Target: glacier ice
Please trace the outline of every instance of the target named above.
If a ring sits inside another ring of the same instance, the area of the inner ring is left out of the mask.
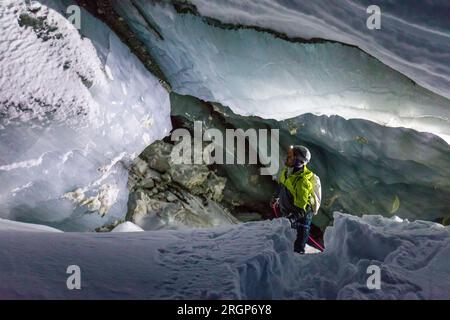
[[[409,222],[375,216],[365,216],[361,218],[335,212],[334,226],[327,229],[325,234],[326,248],[324,253],[300,255],[293,252],[295,233],[286,219],[261,222],[253,222],[217,228],[198,230],[102,233],[79,233],[27,232],[18,237],[16,232],[0,232],[0,273],[2,277],[0,284],[0,295],[5,299],[45,298],[50,299],[283,299],[450,299],[450,284],[447,280],[450,273],[450,240],[449,229],[434,223],[421,221]],[[64,285],[67,275],[64,271],[71,264],[78,264],[82,273],[82,290],[68,290]],[[367,287],[368,269],[371,265],[380,267],[381,285],[380,290],[372,290]],[[47,271],[42,274],[43,265]]]
[[[448,2],[444,0],[397,2],[382,0],[375,2],[368,0],[349,0],[344,2],[335,0],[300,1],[268,0],[251,1],[229,0],[220,1],[198,0],[191,0],[201,15],[237,25],[256,26],[280,32],[292,38],[300,37],[307,39],[319,38],[333,40],[357,46],[396,70],[401,72],[421,85],[450,99],[450,55],[447,44],[450,40],[448,29]],[[377,4],[381,12],[381,30],[369,30],[365,24],[369,15],[366,10],[372,4]]]
[[[19,222],[0,218],[0,231],[5,232],[5,231],[12,232],[47,232],[45,233],[52,232],[61,232],[63,231],[48,226],[28,223]]]
[[[91,230],[104,224],[124,217],[128,198],[127,183],[127,165],[150,143],[165,136],[171,130],[170,115],[170,106],[168,94],[155,77],[148,72],[140,62],[107,26],[83,11],[80,32],[66,19],[65,14],[69,1],[41,1],[46,5],[35,2],[7,0],[0,3],[0,179],[2,186],[0,193],[0,216],[19,221],[42,223],[66,230]]]
[[[200,17],[187,13],[177,13],[171,5],[137,0],[133,2],[139,6],[146,15],[145,20],[129,1],[114,1],[117,9],[152,53],[171,84],[176,93],[192,95],[207,101],[214,101],[230,107],[235,112],[245,115],[253,115],[280,120],[309,112],[319,115],[338,115],[347,119],[354,118],[367,119],[386,126],[411,128],[423,132],[430,132],[450,142],[450,101],[415,84],[411,80],[355,47],[337,43],[294,43],[277,38],[270,34],[250,29],[222,28],[208,24]],[[148,21],[152,21],[163,37],[159,38],[148,30]]]

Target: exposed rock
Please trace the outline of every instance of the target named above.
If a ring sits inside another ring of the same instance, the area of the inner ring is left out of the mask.
[[[167,173],[164,173],[161,177],[164,182],[170,183],[172,180],[172,178],[170,174],[166,172]]]
[[[138,191],[130,194],[129,205],[127,219],[145,230],[170,229],[175,229],[187,227],[194,228],[199,228],[212,227],[225,224],[233,224],[239,222],[228,211],[212,200],[204,200],[199,197],[191,195],[186,191],[182,190],[184,201],[176,201],[179,199],[169,191],[162,199],[157,199],[142,191]]]
[[[139,190],[139,191],[131,193],[130,194],[128,204],[128,211],[127,215],[126,220],[132,221],[138,217],[139,216],[146,215],[147,213],[147,203],[148,203],[150,199],[146,193],[141,190]]]
[[[153,188],[155,185],[154,181],[151,179],[144,179],[142,185],[141,183],[142,188],[149,189],[153,189]]]
[[[110,224],[105,225],[97,228],[94,230],[97,232],[110,232],[114,229],[119,225],[125,222],[125,221],[121,219],[122,220],[117,220]]]
[[[148,164],[140,158],[137,158],[135,162],[134,167],[139,174],[144,175],[148,169]]]
[[[97,212],[102,216],[104,216],[115,202],[118,196],[120,190],[114,185],[110,184],[104,184],[99,187],[98,193],[86,198],[85,194],[86,190],[78,188],[72,192],[65,193],[62,198],[70,200],[75,203],[81,206],[86,206],[88,212]]]
[[[195,188],[199,188],[203,184],[204,184],[209,175],[210,172],[206,166],[200,165],[190,165],[180,164],[182,165],[177,165],[170,170],[174,180],[190,190]]]
[[[170,168],[170,156],[172,149],[171,145],[162,141],[158,141],[153,143],[151,148],[146,148],[140,157],[147,162],[148,166],[156,170],[161,173],[167,172]]]
[[[173,193],[167,192],[166,197],[167,201],[172,202],[178,199]]]
[[[158,141],[149,146],[134,163],[130,169],[130,173],[128,186],[130,191],[127,220],[131,221],[146,230],[153,230],[163,228],[172,228],[193,227],[197,228],[217,226],[223,224],[230,224],[238,222],[221,203],[227,179],[218,175],[205,165],[174,164],[171,160],[171,152],[174,146],[164,141]]]

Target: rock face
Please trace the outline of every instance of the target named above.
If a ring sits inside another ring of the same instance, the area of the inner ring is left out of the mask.
[[[168,229],[174,229],[186,227],[197,228],[212,227],[220,225],[233,224],[238,222],[220,202],[223,197],[223,193],[226,183],[226,178],[219,177],[205,165],[174,164],[171,159],[171,153],[173,145],[163,141],[156,141],[145,150],[134,162],[130,170],[129,183],[130,195],[128,205],[128,211],[126,219],[140,226],[145,230]]]

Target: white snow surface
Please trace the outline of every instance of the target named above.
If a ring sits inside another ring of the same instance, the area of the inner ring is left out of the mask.
[[[96,299],[100,298],[123,299],[145,298],[156,299],[386,299],[450,299],[450,239],[449,230],[441,225],[425,221],[403,222],[378,216],[365,216],[361,218],[336,212],[334,226],[327,229],[325,235],[325,253],[300,255],[293,252],[295,233],[286,219],[249,223],[210,229],[174,231],[156,231],[128,233],[25,233],[18,237],[16,232],[0,232],[0,297],[8,299],[16,298],[47,299]],[[68,290],[66,285],[68,265],[78,265],[81,271],[81,290]],[[380,266],[381,286],[380,290],[367,288],[367,268],[371,265]]]
[[[62,232],[62,231],[54,228],[43,225],[39,225],[35,224],[25,223],[3,219],[0,218],[0,232],[5,231],[13,231],[20,232],[24,231],[31,232]],[[15,235],[19,237],[21,236],[19,235]]]
[[[0,193],[0,217],[19,221],[48,224],[64,230],[91,230],[106,223],[124,217],[128,198],[126,166],[150,143],[165,136],[171,130],[169,96],[154,76],[150,74],[140,62],[108,27],[85,12],[81,12],[81,34],[64,16],[71,1],[31,1],[27,6],[26,1],[6,0],[0,3],[0,178],[2,186]]]
[[[252,1],[230,0],[217,1],[203,0],[190,0],[203,16],[212,17],[227,23],[263,27],[283,33],[292,38],[299,37],[307,39],[318,38],[333,40],[357,46],[391,67],[401,72],[422,86],[450,99],[450,53],[448,49],[450,38],[448,19],[448,0],[410,1],[398,1],[382,0],[374,2],[369,0],[317,0],[313,1],[293,0],[260,0]],[[381,12],[381,29],[369,30],[365,22],[370,15],[366,9],[371,5],[377,5]]]
[[[124,222],[115,227],[111,232],[140,232],[144,231],[142,228],[135,224],[129,221],[125,221],[127,222]]]
[[[348,119],[354,118],[365,119],[390,127],[406,127],[422,132],[433,133],[450,143],[450,100],[414,84],[411,80],[357,48],[337,43],[295,43],[276,38],[270,34],[250,29],[225,29],[213,26],[191,14],[180,14],[170,5],[139,0],[132,1],[115,1],[117,9],[149,48],[176,92],[195,96],[204,100],[219,102],[242,115],[253,115],[281,120],[306,113],[321,115],[338,115]],[[151,21],[163,36],[164,40],[159,39],[149,30],[146,20]],[[145,20],[134,7],[135,2],[147,16]],[[249,14],[256,10],[252,4]],[[229,10],[223,9],[231,15],[232,5]],[[442,56],[448,56],[447,50]]]

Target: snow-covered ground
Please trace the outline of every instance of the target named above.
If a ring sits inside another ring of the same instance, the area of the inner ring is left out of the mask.
[[[144,231],[142,228],[131,222],[128,221],[124,222],[115,227],[111,232],[140,232]]]
[[[408,76],[419,84],[450,99],[450,53],[448,49],[450,38],[448,20],[448,0],[410,1],[400,1],[380,0],[375,2],[368,0],[322,0],[308,1],[262,0],[252,1],[230,0],[217,1],[203,0],[190,0],[197,8],[202,15],[215,18],[228,23],[263,27],[283,33],[293,38],[300,37],[307,39],[318,38],[333,40],[358,46],[384,63]],[[368,17],[367,8],[371,5],[377,5],[381,12],[381,30],[371,30],[367,28],[366,23]]]
[[[356,48],[336,43],[293,43],[277,38],[270,34],[249,29],[226,29],[210,25],[197,16],[177,13],[171,5],[137,0],[132,2],[124,1],[115,1],[117,9],[149,48],[176,92],[195,96],[204,100],[219,102],[242,115],[253,115],[280,120],[306,113],[321,115],[339,115],[347,119],[353,118],[366,119],[386,126],[411,128],[423,132],[430,132],[450,142],[450,101],[415,84],[403,75]],[[159,39],[150,31],[146,21],[151,21],[165,39]],[[134,4],[138,5],[146,15],[146,20],[135,9]],[[442,57],[449,56],[446,50]]]
[[[65,17],[69,2],[57,1],[13,1],[7,0],[0,3],[0,178],[2,186],[0,192],[0,217],[16,220],[48,224],[66,230],[90,230],[125,216],[128,193],[126,186],[128,174],[126,166],[133,159],[150,143],[165,136],[171,130],[169,96],[165,90],[109,28],[85,11],[81,12],[81,34]]]
[[[410,222],[373,216],[358,217],[336,213],[334,226],[327,229],[325,234],[326,250],[321,254],[298,255],[292,251],[295,233],[287,220],[256,222],[205,230],[163,231],[121,233],[42,233],[5,231],[0,233],[0,295],[3,298],[76,298],[96,299],[101,298],[141,298],[164,299],[174,298],[245,299],[381,299],[450,299],[450,263],[450,239],[449,230],[441,225],[422,221]],[[65,272],[70,265],[80,266],[81,290],[67,290],[66,281],[71,274]],[[368,289],[367,282],[370,275],[367,271],[370,265],[380,266],[381,289]]]
[[[34,224],[18,222],[0,218],[0,232],[5,231],[13,231],[18,232],[22,231],[37,232],[62,232],[62,231],[54,228],[43,225]]]

